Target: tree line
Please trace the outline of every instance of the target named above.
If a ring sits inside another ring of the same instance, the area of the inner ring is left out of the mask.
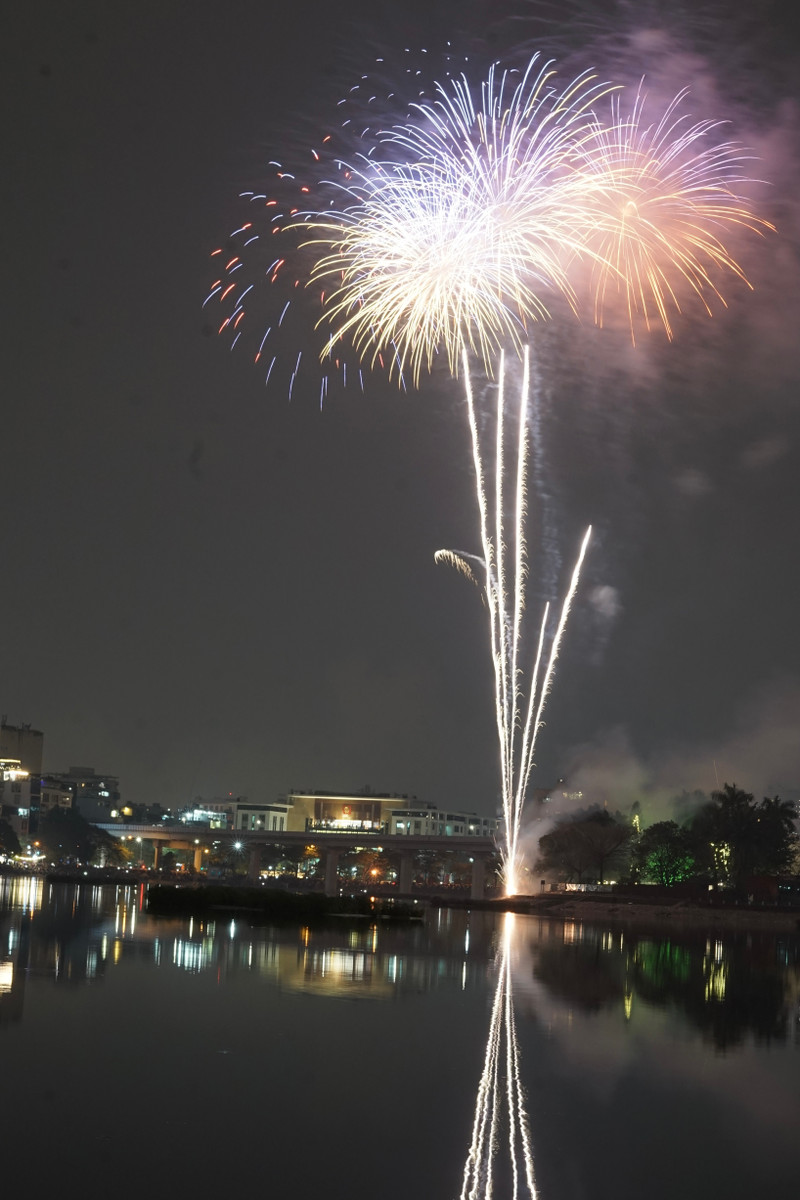
[[[752,877],[794,874],[800,869],[796,805],[775,795],[756,802],[754,795],[727,783],[682,821],[659,821],[642,830],[637,806],[627,815],[602,810],[584,811],[560,822],[540,840],[535,872],[551,872],[564,882],[603,883],[613,880],[671,885],[694,880],[707,880],[709,884],[743,891]]]

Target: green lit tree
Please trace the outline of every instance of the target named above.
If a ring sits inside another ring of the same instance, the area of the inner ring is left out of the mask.
[[[645,882],[657,883],[663,886],[670,886],[691,878],[696,872],[695,840],[689,830],[680,826],[675,821],[663,821],[648,827],[637,840],[633,855],[634,866],[639,877]]]

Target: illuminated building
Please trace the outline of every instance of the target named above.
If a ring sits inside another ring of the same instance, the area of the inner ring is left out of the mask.
[[[431,805],[423,805],[412,809],[407,807],[393,810],[391,814],[389,832],[393,834],[406,835],[439,836],[469,836],[492,837],[497,835],[500,822],[496,817],[482,817],[472,813],[440,810]]]
[[[211,829],[237,830],[255,832],[261,831],[280,832],[289,829],[288,816],[290,805],[287,800],[270,803],[251,802],[245,797],[230,797],[208,801],[198,798],[192,808],[182,811],[179,818],[182,823],[203,825]]]
[[[287,829],[299,831],[353,831],[430,836],[473,836],[493,837],[497,832],[499,821],[495,818],[480,817],[473,813],[446,811],[429,804],[420,804],[415,796],[382,793],[378,794],[366,790],[358,794],[289,792],[285,800],[290,804]]]
[[[31,787],[31,779],[29,773],[22,768],[19,758],[0,757],[0,817],[8,823],[18,838],[27,836],[30,831]]]
[[[42,768],[43,740],[44,736],[42,732],[32,728],[29,724],[11,725],[7,723],[7,718],[4,714],[0,722],[0,759],[18,759],[22,768],[30,777],[30,791],[27,805],[28,809],[26,832],[35,832],[39,811],[40,789],[40,777]]]
[[[310,792],[290,791],[285,798],[288,808],[288,831],[359,831],[375,833],[388,832],[393,811],[408,807],[409,801],[415,802],[417,798],[412,796],[372,792],[368,787],[361,792],[353,794],[319,791]]]

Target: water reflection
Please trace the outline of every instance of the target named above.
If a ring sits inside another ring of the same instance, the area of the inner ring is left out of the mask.
[[[453,913],[444,909],[425,922],[406,926],[362,920],[355,927],[349,920],[322,927],[274,926],[251,928],[247,921],[234,916],[221,919],[154,919],[146,911],[146,886],[47,885],[40,879],[0,876],[0,1020],[20,1019],[26,974],[47,975],[60,985],[100,984],[109,969],[134,960],[191,974],[214,973],[220,982],[245,972],[255,974],[286,992],[303,992],[342,999],[382,1000],[401,992],[425,992],[444,986],[464,989],[484,986],[481,965],[489,955],[492,921],[479,922],[457,946]],[[463,924],[464,915],[454,917]]]
[[[484,1062],[478,1090],[472,1136],[463,1176],[461,1200],[490,1200],[494,1192],[499,1166],[504,1166],[510,1180],[510,1198],[516,1200],[521,1195],[536,1197],[531,1142],[520,1069],[520,1057],[513,997],[512,960],[515,916],[509,913],[504,916],[495,966],[497,977]]]
[[[522,920],[509,914],[504,917],[494,967],[496,980],[484,1061],[477,1092],[471,1140],[464,1170],[460,1200],[489,1200],[494,1195],[536,1198],[530,1121],[527,1113],[515,1009],[515,990],[526,999],[526,1019],[570,1031],[576,1011],[586,1018],[617,1009],[626,1025],[656,1009],[678,1015],[719,1053],[738,1049],[750,1036],[757,1045],[778,1042],[800,1044],[800,938],[766,932],[729,931],[722,937],[688,929],[675,936],[583,925],[576,921]]]
[[[719,1051],[733,1050],[751,1036],[760,1044],[791,1039],[800,1044],[798,1001],[800,994],[800,951],[798,938],[766,932],[728,931],[722,938],[689,928],[669,937],[646,932],[611,930],[571,923],[541,923],[531,944],[533,979],[544,985],[551,996],[588,1015],[619,1008],[630,1021],[637,1003],[678,1013]]]
[[[153,919],[146,912],[146,886],[51,885],[36,877],[4,876],[0,878],[0,1020],[18,1020],[22,1011],[26,976],[47,975],[60,985],[100,984],[109,968],[135,959],[193,974],[214,971],[220,980],[244,972],[255,973],[285,991],[380,1001],[401,991],[424,992],[445,985],[463,990],[483,985],[482,967],[492,955],[493,917],[442,910],[429,914],[424,924],[383,927],[378,922],[317,928],[291,926],[254,928],[242,919]],[[577,922],[505,918],[496,950],[496,986],[488,1049],[500,1038],[504,1063],[514,1064],[512,973],[518,989],[529,983],[560,1004],[559,1020],[573,1012],[589,1015],[616,1009],[630,1022],[639,1006],[677,1013],[719,1051],[733,1050],[749,1037],[766,1044],[791,1038],[800,1045],[800,939],[793,935],[735,931],[713,936],[690,928],[669,934],[585,925]]]
[[[52,1151],[40,1165],[42,1194],[62,1186],[64,1164],[77,1171],[90,1154],[102,1179],[119,1172],[120,1112],[106,1100],[124,1085],[129,1101],[145,1115],[149,1150],[130,1171],[135,1188],[222,1194],[231,1187],[227,1155],[176,1156],[174,1134],[210,1143],[195,1109],[223,1103],[237,1114],[236,1186],[264,1187],[264,1127],[271,1129],[269,1188],[277,1194],[401,1200],[422,1191],[438,1200],[514,1200],[615,1200],[647,1190],[654,1200],[702,1200],[711,1195],[789,1195],[797,1175],[800,962],[797,936],[584,926],[579,922],[442,910],[411,926],[340,922],[323,927],[257,927],[229,913],[212,918],[155,919],[146,911],[146,892],[138,887],[51,886],[36,880],[0,878],[0,1059],[14,1087],[14,1152],[39,1163],[41,1123],[31,1127],[22,1114],[43,1109]],[[357,1133],[357,1152],[342,1159],[342,1130]]]

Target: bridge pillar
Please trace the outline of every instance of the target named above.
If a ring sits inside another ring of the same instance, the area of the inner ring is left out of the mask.
[[[325,863],[324,888],[326,896],[338,896],[339,891],[338,867],[340,852],[339,847],[328,847],[325,851]]]
[[[203,861],[203,847],[199,845],[194,846],[193,859],[193,866],[194,872],[198,874],[201,872]]]
[[[474,900],[483,899],[485,892],[485,875],[486,859],[481,855],[475,855],[472,866],[471,891],[470,898]]]
[[[411,850],[402,850],[400,853],[400,863],[398,881],[398,894],[406,895],[411,892],[413,884],[413,876],[414,854]]]
[[[247,875],[248,881],[255,883],[259,881],[260,877],[262,848],[263,847],[259,844],[250,847],[248,858],[248,868]]]
[[[155,870],[159,868],[161,859],[162,843],[160,840],[153,840],[153,846],[154,850],[153,869]]]

